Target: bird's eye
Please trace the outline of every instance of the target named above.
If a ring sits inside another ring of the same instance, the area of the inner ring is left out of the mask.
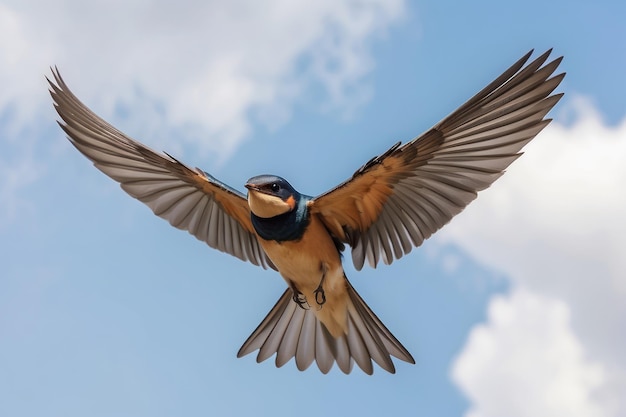
[[[271,190],[274,192],[278,192],[280,190],[280,186],[278,184],[274,183],[271,186]]]

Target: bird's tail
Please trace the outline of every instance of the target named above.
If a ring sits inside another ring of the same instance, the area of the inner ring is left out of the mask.
[[[302,309],[292,299],[291,289],[286,290],[265,318],[242,346],[237,356],[241,357],[259,349],[257,362],[262,362],[276,353],[276,366],[281,367],[293,357],[299,370],[304,371],[315,360],[320,370],[325,374],[329,371],[335,361],[344,373],[350,373],[354,360],[362,370],[368,374],[373,374],[372,358],[381,368],[395,374],[395,368],[390,355],[414,365],[414,358],[391,333],[371,310],[346,279],[346,283],[349,296],[346,333],[337,338],[333,337],[322,322],[318,320],[313,310]]]

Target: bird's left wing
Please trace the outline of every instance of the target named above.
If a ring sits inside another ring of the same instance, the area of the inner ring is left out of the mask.
[[[404,145],[398,143],[383,154],[371,160],[358,170],[351,179],[309,202],[311,214],[319,216],[333,235],[340,240],[351,245],[353,262],[357,269],[361,269],[366,259],[373,268],[381,260],[387,264],[411,251],[414,246],[418,246],[476,198],[477,192],[490,186],[520,154],[520,149],[539,133],[551,120],[543,118],[563,94],[550,95],[566,74],[551,77],[561,61],[560,57],[542,67],[551,52],[546,52],[524,67],[532,50],[471,99],[427,132]]]
[[[257,241],[251,221],[249,208],[244,195],[199,169],[192,169],[169,155],[156,152],[127,136],[99,117],[89,109],[70,91],[57,70],[53,70],[54,83],[49,80],[51,94],[57,111],[62,120],[59,124],[67,134],[70,141],[77,149],[93,162],[95,167],[119,183],[128,194],[148,205],[154,213],[179,229],[186,230],[212,247],[262,267],[274,267]]]

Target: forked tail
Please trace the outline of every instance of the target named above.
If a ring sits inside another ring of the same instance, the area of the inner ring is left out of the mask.
[[[395,369],[391,356],[410,363],[416,363],[411,355],[383,324],[362,299],[346,279],[349,297],[347,321],[347,333],[338,338],[334,338],[317,318],[313,311],[300,308],[292,299],[291,289],[287,289],[265,318],[242,346],[237,356],[241,357],[259,349],[257,362],[262,362],[276,353],[276,366],[281,367],[294,357],[298,369],[302,371],[308,368],[314,360],[324,374],[329,373],[334,361],[345,374],[350,373],[354,360],[362,370],[368,374],[373,374],[372,358],[381,368],[395,374]]]

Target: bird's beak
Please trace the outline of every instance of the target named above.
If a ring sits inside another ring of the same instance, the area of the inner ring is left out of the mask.
[[[254,184],[248,183],[246,183],[245,186],[249,191],[252,191],[260,193],[267,194],[267,192],[263,190],[258,186]]]

